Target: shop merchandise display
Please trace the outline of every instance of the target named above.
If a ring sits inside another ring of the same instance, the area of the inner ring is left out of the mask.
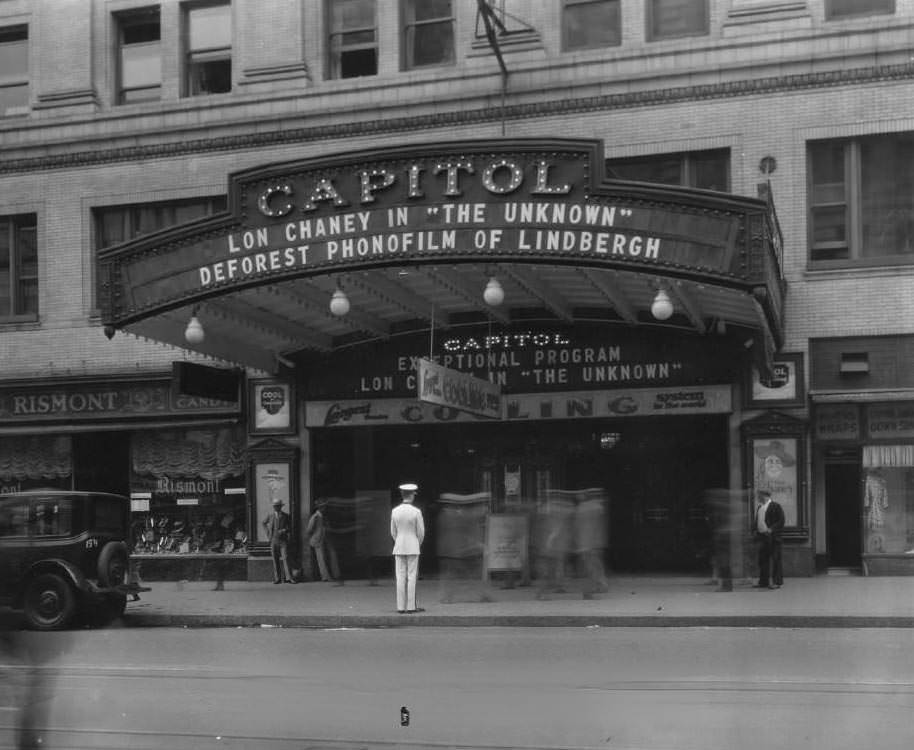
[[[236,519],[234,513],[228,512],[220,517],[213,513],[201,514],[191,514],[190,522],[165,515],[145,514],[140,518],[135,519],[132,526],[134,546],[134,554],[247,553],[248,536],[244,524]]]

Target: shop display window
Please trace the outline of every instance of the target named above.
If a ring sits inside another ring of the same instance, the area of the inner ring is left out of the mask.
[[[72,476],[73,466],[71,437],[65,436],[34,435],[30,436],[0,437],[0,492],[7,493],[38,489],[72,489]]]
[[[914,557],[914,445],[882,445],[878,446],[864,446],[863,453],[864,474],[862,508],[863,517],[864,551],[868,555],[891,554],[905,554]]]
[[[245,497],[243,477],[231,477],[223,483],[212,480],[191,479],[171,482],[159,491],[132,491],[131,496],[131,528],[135,554],[226,554],[247,552],[248,536],[245,520]]]
[[[183,429],[137,432],[131,436],[131,535],[134,555],[247,554],[249,541],[244,464],[244,436],[240,430],[231,428],[211,429]]]

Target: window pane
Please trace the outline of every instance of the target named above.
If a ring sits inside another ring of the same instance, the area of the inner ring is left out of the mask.
[[[124,45],[141,44],[160,40],[160,25],[157,17],[142,20],[130,19],[124,19],[122,23],[122,37]]]
[[[122,87],[126,89],[157,87],[161,82],[161,49],[158,40],[150,43],[129,45],[122,48],[122,59],[121,63]]]
[[[653,39],[703,34],[708,33],[707,0],[651,0],[650,11],[650,19],[651,23],[650,34]]]
[[[368,27],[373,28],[375,24],[375,0],[335,0],[331,7],[331,23],[333,32],[337,32],[347,29]]]
[[[11,224],[7,222],[0,222],[0,316],[8,316],[12,314],[11,286],[11,257],[12,253],[11,236]]]
[[[211,60],[209,61],[197,62],[191,61],[188,72],[190,85],[190,95],[223,93],[231,91],[231,60]]]
[[[640,181],[674,185],[680,185],[682,181],[682,161],[679,156],[662,156],[660,157],[647,157],[631,159],[614,160],[607,164],[608,175],[616,179]]]
[[[72,533],[72,519],[73,515],[72,500],[68,498],[54,498],[50,498],[33,501],[30,519],[30,532],[32,536],[53,536],[66,535]]]
[[[5,37],[0,34],[0,80],[14,81],[28,78],[28,42],[23,31],[21,39],[10,39],[11,36],[19,36],[9,34]]]
[[[225,48],[231,47],[231,9],[229,5],[220,5],[216,6],[191,8],[188,15],[189,29],[189,40],[190,50]]]
[[[597,2],[582,3],[566,5],[563,16],[564,46],[566,50],[582,48],[617,45],[621,43],[621,14],[618,0],[601,0]]]
[[[27,83],[25,84],[12,86],[0,87],[0,117],[9,116],[26,113],[28,109],[29,88]]]
[[[827,0],[827,18],[832,18],[879,13],[892,13],[895,9],[895,0]]]
[[[914,168],[914,138],[890,136],[864,139],[860,142],[861,165],[861,198],[860,213],[863,232],[863,243],[860,256],[872,258],[912,253],[912,230],[914,226],[914,180],[911,175]]]
[[[415,27],[413,50],[413,65],[417,66],[447,63],[454,62],[454,29],[451,21],[437,23],[425,24]]]
[[[350,78],[377,74],[377,53],[376,49],[367,49],[340,53],[340,78]]]
[[[699,188],[726,192],[729,191],[729,151],[692,155],[692,178],[689,186]]]
[[[16,233],[16,271],[18,278],[16,297],[16,314],[38,313],[38,273],[37,250],[37,227],[33,225],[21,225]]]
[[[185,222],[225,210],[227,203],[225,195],[211,198],[194,199],[183,201],[156,203],[145,205],[119,206],[100,208],[94,210],[96,225],[96,249],[100,249]]]
[[[451,0],[413,0],[413,14],[414,20],[418,21],[447,18],[452,18],[452,4]]]
[[[373,46],[375,42],[375,32],[372,30],[363,30],[365,31],[349,32],[339,35],[338,40],[338,45],[342,48],[361,46]]]
[[[815,245],[831,243],[846,243],[846,207],[813,208],[813,241]]]

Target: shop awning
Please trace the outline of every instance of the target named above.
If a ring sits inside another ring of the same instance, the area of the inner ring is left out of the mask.
[[[782,275],[780,230],[770,200],[607,179],[599,141],[530,139],[444,143],[346,154],[299,162],[269,165],[230,176],[227,213],[174,228],[100,252],[98,261],[103,319],[109,338],[119,330],[267,372],[276,372],[314,356],[422,330],[436,331],[485,322],[497,328],[537,321],[675,328],[694,334],[737,336],[764,370],[782,344],[785,283]],[[662,321],[651,311],[661,289],[672,304],[672,315]],[[488,304],[483,291],[494,278],[504,297],[499,305]],[[338,289],[345,297],[346,314],[333,314],[329,302]],[[201,323],[202,341],[185,335],[192,316]]]

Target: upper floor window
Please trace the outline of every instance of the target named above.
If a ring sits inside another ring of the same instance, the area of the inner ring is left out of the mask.
[[[405,8],[405,67],[410,68],[433,65],[452,64],[455,59],[455,24],[453,0],[407,0]]]
[[[161,54],[160,21],[158,8],[120,15],[116,17],[119,45],[119,81],[118,102],[123,103],[158,100],[161,94],[162,75]]]
[[[28,40],[28,32],[25,26],[0,28],[0,117],[28,114],[29,110]]]
[[[612,178],[684,186],[727,192],[730,188],[730,154],[728,149],[711,150],[606,160],[607,175]]]
[[[679,37],[702,35],[709,34],[709,23],[708,0],[649,0],[647,6],[648,40],[658,40]]]
[[[215,196],[203,198],[101,207],[93,209],[95,228],[95,249],[101,249],[164,229],[225,210],[227,205],[226,196]]]
[[[562,11],[562,35],[563,49],[567,51],[581,49],[621,45],[621,19],[620,0],[564,0]]]
[[[826,19],[830,20],[858,16],[889,13],[895,13],[895,0],[826,0]]]
[[[820,266],[914,263],[914,133],[811,142],[808,146],[810,262]]]
[[[35,214],[0,217],[0,319],[35,318],[38,313],[38,271],[37,218]]]
[[[95,249],[99,250],[186,222],[224,211],[227,206],[226,196],[214,196],[181,200],[99,207],[93,209],[95,236]]]
[[[337,79],[376,75],[378,71],[378,38],[376,0],[328,0],[329,54],[329,78]]]
[[[232,36],[231,5],[227,3],[188,6],[186,10],[186,75],[185,90],[187,96],[194,96],[230,92],[232,84]]]

